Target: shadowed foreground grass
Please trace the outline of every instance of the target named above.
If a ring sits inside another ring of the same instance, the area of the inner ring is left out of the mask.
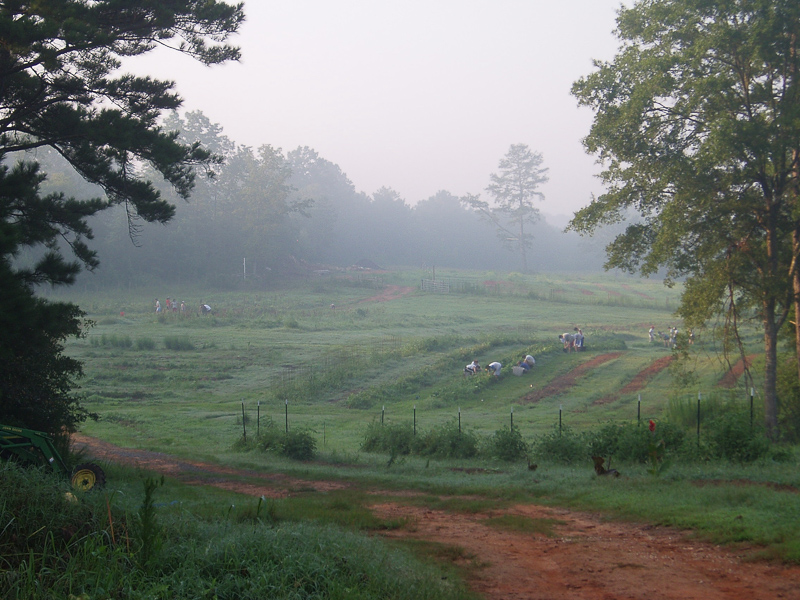
[[[333,524],[279,520],[262,499],[247,498],[245,510],[230,501],[237,496],[206,491],[201,494],[173,483],[144,478],[130,470],[114,469],[114,490],[84,494],[74,493],[54,475],[0,463],[0,557],[0,597],[20,600],[52,598],[87,599],[91,598],[172,599],[179,598],[250,599],[278,598],[383,599],[472,599],[457,580],[445,576],[435,567],[423,564],[406,551]]]

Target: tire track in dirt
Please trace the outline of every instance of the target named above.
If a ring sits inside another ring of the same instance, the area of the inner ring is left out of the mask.
[[[611,403],[625,395],[637,392],[645,387],[646,384],[660,372],[669,366],[674,357],[670,355],[658,359],[642,370],[627,384],[619,391],[603,397],[592,402],[592,406],[602,405]]]
[[[526,394],[521,400],[521,402],[530,404],[538,402],[545,398],[562,394],[566,392],[577,383],[578,378],[588,371],[619,357],[624,353],[620,352],[615,352],[599,355],[579,365],[563,376],[559,377],[542,388]]]
[[[746,551],[733,552],[689,538],[690,533],[649,525],[611,522],[599,515],[527,504],[470,514],[452,513],[403,504],[402,497],[420,495],[412,490],[372,491],[377,497],[371,508],[380,519],[407,519],[406,527],[379,533],[391,539],[412,538],[463,549],[463,563],[473,564],[466,572],[469,587],[489,600],[550,600],[556,598],[587,600],[771,600],[775,599],[800,600],[800,567],[747,562]],[[84,448],[97,459],[121,463],[173,477],[185,483],[212,486],[256,497],[279,498],[302,492],[323,492],[353,487],[340,481],[303,480],[278,474],[226,467],[198,461],[179,459],[157,452],[124,448],[76,433],[72,438],[76,448]],[[552,523],[553,536],[506,531],[490,526],[486,519],[503,515]],[[602,480],[602,484],[625,485],[625,479]],[[387,497],[395,498],[391,503],[380,499]]]

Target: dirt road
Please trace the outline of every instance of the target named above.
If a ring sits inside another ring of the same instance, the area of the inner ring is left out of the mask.
[[[800,568],[746,561],[749,549],[733,551],[692,540],[689,533],[645,525],[610,522],[597,515],[525,504],[506,509],[475,514],[450,513],[407,505],[398,499],[394,503],[375,503],[371,508],[380,518],[406,517],[409,526],[382,534],[391,538],[409,537],[461,548],[462,560],[474,564],[469,581],[473,589],[491,600],[543,600],[548,599],[611,600],[623,599],[648,600],[749,600],[800,599]],[[323,492],[347,487],[346,482],[301,480],[283,475],[238,470],[200,462],[181,460],[159,453],[121,448],[86,436],[76,435],[73,441],[98,459],[129,464],[195,484],[210,485],[255,496],[284,497],[301,490]],[[505,514],[518,515],[535,520],[546,519],[552,526],[551,534],[508,532],[489,525],[487,520]],[[394,492],[386,492],[391,496],[402,496]]]

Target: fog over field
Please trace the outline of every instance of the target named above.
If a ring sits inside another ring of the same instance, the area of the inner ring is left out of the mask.
[[[593,115],[569,94],[572,83],[593,70],[593,60],[609,60],[615,52],[614,22],[619,1],[570,0],[560,4],[512,1],[371,3],[355,0],[333,3],[311,0],[300,2],[245,3],[246,22],[232,41],[242,48],[242,61],[209,68],[166,46],[125,61],[119,70],[173,81],[185,104],[163,124],[167,129],[180,131],[184,142],[199,142],[225,159],[212,180],[200,172],[188,204],[167,185],[159,185],[164,198],[176,205],[176,216],[165,226],[144,224],[118,206],[91,219],[95,238],[90,244],[101,260],[100,268],[79,278],[93,285],[183,280],[227,286],[247,277],[257,280],[360,265],[491,269],[500,272],[568,272],[601,270],[612,231],[587,239],[563,231],[575,211],[603,192],[594,157],[587,155],[580,141],[588,133]],[[489,189],[494,177],[514,169],[500,166],[514,148],[524,148],[536,161],[536,175],[526,190],[521,213]],[[54,155],[38,152],[49,175],[45,188],[82,198],[103,192],[86,184]]]
[[[245,2],[246,23],[233,41],[242,47],[242,62],[210,70],[187,57],[165,49],[131,60],[126,69],[175,81],[188,111],[202,111],[232,139],[255,148],[267,143],[286,151],[307,145],[345,171],[357,190],[370,195],[384,186],[393,188],[411,206],[445,189],[457,196],[482,193],[498,161],[511,144],[526,144],[543,155],[551,180],[543,186],[542,212],[568,216],[602,191],[593,158],[585,154],[581,142],[591,123],[591,110],[579,109],[569,90],[574,81],[592,71],[592,60],[610,60],[618,46],[613,34],[619,0],[568,0],[559,3],[513,0],[419,1],[374,3],[361,0]]]

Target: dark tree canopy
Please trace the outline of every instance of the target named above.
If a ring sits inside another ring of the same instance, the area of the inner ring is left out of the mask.
[[[595,72],[575,83],[572,91],[582,105],[591,106],[597,113],[585,147],[600,158],[608,191],[577,213],[570,227],[588,234],[602,224],[621,222],[631,209],[641,216],[608,246],[608,266],[650,274],[665,266],[669,279],[688,278],[680,310],[687,322],[700,325],[716,314],[725,314],[729,339],[738,339],[736,324],[751,315],[763,327],[766,362],[764,393],[767,429],[775,437],[777,424],[776,392],[777,334],[800,299],[800,206],[797,201],[800,166],[800,93],[798,42],[800,35],[800,4],[795,0],[734,0],[723,2],[700,0],[641,0],[619,13],[617,34],[624,44],[612,63],[597,63]]]
[[[0,418],[51,431],[73,426],[84,416],[70,394],[71,383],[81,366],[61,356],[61,341],[80,332],[81,311],[68,304],[52,304],[34,297],[36,284],[69,285],[82,268],[95,268],[99,260],[86,241],[93,237],[86,219],[116,203],[126,206],[131,233],[138,231],[137,220],[166,223],[175,211],[145,174],[145,168],[153,169],[185,199],[194,184],[193,167],[213,163],[215,158],[198,144],[180,144],[176,133],[163,130],[158,123],[163,112],[181,105],[172,83],[119,73],[120,61],[164,45],[210,65],[238,59],[239,50],[225,42],[244,20],[242,6],[211,0],[13,0],[0,3],[0,290]],[[104,190],[102,197],[76,199],[60,193],[41,194],[41,185],[47,177],[40,169],[33,151],[40,148],[54,149],[87,181]],[[31,266],[19,267],[16,258],[22,250],[33,250],[39,258]],[[63,248],[70,248],[74,257],[62,255]]]

